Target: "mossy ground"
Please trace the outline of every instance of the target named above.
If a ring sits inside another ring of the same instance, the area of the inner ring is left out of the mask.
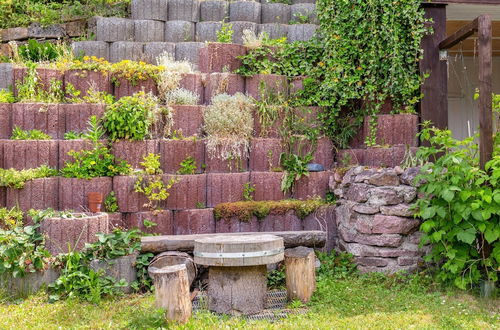
[[[162,311],[155,309],[153,294],[133,295],[104,301],[97,305],[83,303],[76,300],[70,300],[49,304],[46,295],[41,294],[17,303],[0,303],[0,329],[146,329],[169,328],[196,329],[361,329],[405,329],[409,328],[426,329],[500,329],[500,300],[484,300],[469,294],[461,293],[453,290],[444,292],[417,277],[403,281],[399,278],[389,278],[382,276],[353,276],[347,279],[337,279],[322,277],[318,282],[318,288],[306,314],[291,316],[287,319],[278,322],[258,321],[248,321],[238,318],[219,318],[207,312],[198,312],[185,326],[167,325],[164,320]]]

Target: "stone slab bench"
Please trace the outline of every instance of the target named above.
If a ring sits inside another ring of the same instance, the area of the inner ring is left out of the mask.
[[[141,247],[142,252],[148,252],[159,253],[167,251],[178,251],[191,252],[194,250],[195,240],[205,238],[225,236],[263,235],[268,234],[282,237],[286,248],[291,248],[300,246],[320,248],[326,244],[327,237],[327,233],[323,231],[286,231],[282,232],[255,232],[233,233],[200,234],[198,235],[176,235],[154,236],[148,236],[141,239],[142,246]]]

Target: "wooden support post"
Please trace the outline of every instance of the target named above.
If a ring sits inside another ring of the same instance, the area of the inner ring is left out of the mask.
[[[309,301],[316,287],[315,261],[316,259],[315,254],[313,249],[304,247],[299,247],[285,250],[285,260],[286,282],[288,299],[290,300],[298,299],[305,303]]]
[[[493,119],[492,108],[492,26],[491,17],[487,15],[480,15],[478,19],[479,67],[479,89],[480,93],[479,102],[480,145],[480,166],[483,170],[485,165],[491,159],[493,151],[492,121]]]
[[[150,267],[148,271],[153,280],[155,287],[156,306],[160,308],[166,308],[166,321],[173,321],[181,323],[186,323],[191,316],[192,311],[187,270],[185,264],[181,264],[160,268]]]
[[[420,113],[421,121],[431,121],[435,127],[443,129],[448,127],[448,91],[447,82],[448,78],[447,67],[447,62],[440,59],[439,43],[446,38],[446,5],[426,3],[421,5],[425,10],[425,17],[433,20],[433,26],[434,34],[423,37],[422,44],[422,48],[424,51],[423,58],[420,62],[420,70],[421,74],[429,74],[429,76],[424,82],[421,89],[423,97],[420,103]]]

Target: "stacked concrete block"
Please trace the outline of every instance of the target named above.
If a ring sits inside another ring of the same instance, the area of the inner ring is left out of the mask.
[[[105,109],[105,105],[99,104],[87,104],[83,103],[81,104],[61,104],[58,106],[59,116],[64,123],[64,129],[66,132],[70,131],[79,132],[83,132],[87,130],[89,118],[92,116],[96,116],[97,118],[101,118],[104,113]]]
[[[56,69],[38,68],[36,70],[39,80],[40,84],[44,91],[49,91],[50,88],[53,82],[63,81],[64,73],[61,71]],[[15,96],[18,96],[16,86],[19,82],[23,82],[28,72],[27,68],[21,67],[13,67],[13,75],[14,85],[13,91]]]
[[[314,36],[316,31],[318,28],[318,26],[314,24],[293,24],[288,27],[288,40],[289,42],[300,41],[305,41],[309,40]]]
[[[292,4],[294,5],[295,4],[307,3],[314,4],[316,3],[316,0],[292,0]]]
[[[226,1],[200,1],[200,21],[208,21],[221,22],[225,20],[229,17],[229,3]]]
[[[288,36],[288,27],[290,27],[286,24],[270,23],[266,23],[268,24],[260,24],[259,23],[257,32],[259,35],[263,33],[267,33],[270,39],[274,39],[287,38]]]
[[[270,3],[268,4],[262,4],[262,23],[274,23],[289,24],[291,17],[291,9],[288,4],[278,3]]]
[[[108,43],[103,41],[80,41],[78,42],[74,42],[72,45],[73,54],[76,56],[86,55],[87,56],[94,56],[100,58],[109,59],[109,48],[110,48]]]
[[[215,220],[213,212],[213,209],[192,209],[190,210],[186,210],[176,211],[174,214],[174,235],[201,234],[215,233]]]
[[[11,123],[12,111],[12,104],[6,103],[0,103],[0,139],[8,139],[11,137],[12,127]]]
[[[168,0],[168,21],[175,20],[181,20],[193,22],[198,22],[200,15],[199,0]]]
[[[217,34],[220,30],[222,26],[222,22],[214,22],[211,21],[207,22],[201,22],[196,24],[196,41],[201,42],[213,42],[217,41]]]
[[[42,165],[47,165],[53,168],[57,168],[58,156],[58,140],[41,140],[37,141],[19,140],[0,140],[0,151],[4,150],[0,162],[3,168],[13,168],[18,170],[34,168],[38,167]]]
[[[316,12],[316,8],[315,4],[306,3],[302,3],[300,4],[296,4],[291,6],[291,19],[292,21],[296,21],[303,17],[307,20],[308,23],[315,24],[319,24]]]
[[[160,21],[148,20],[135,20],[135,41],[140,42],[163,42],[165,39],[165,23]]]
[[[60,140],[58,144],[59,146],[58,168],[61,169],[64,167],[66,162],[71,162],[74,160],[72,156],[68,155],[68,152],[72,151],[92,150],[93,146],[92,142],[88,140]],[[106,141],[101,141],[104,142]]]
[[[261,23],[261,4],[257,2],[251,1],[237,1],[230,3],[229,12],[230,21],[243,21],[257,23]]]
[[[182,140],[161,140],[159,143],[159,150],[161,157],[161,168],[166,173],[177,173],[181,168],[181,163],[190,157],[195,161],[196,165],[195,173],[202,173],[203,169],[202,164],[204,163],[205,153],[205,148],[203,140],[185,139]],[[187,108],[192,106],[183,106]]]
[[[12,64],[8,63],[0,63],[0,90],[4,89],[7,90],[13,85],[13,68]]]
[[[159,145],[158,140],[131,141],[125,140],[114,142],[112,146],[112,151],[113,155],[119,159],[127,161],[132,167],[132,168],[137,169],[141,168],[140,163],[144,161],[144,157],[151,153],[158,153],[159,149]]]
[[[203,47],[205,43],[199,42],[181,42],[176,44],[176,51],[175,58],[177,61],[186,60],[190,61],[197,69],[199,60],[199,49]]]
[[[112,95],[112,87],[109,72],[94,71],[84,70],[69,70],[64,73],[64,82],[65,86],[69,86],[70,84],[77,90],[81,92],[80,96],[87,96],[90,89],[92,89],[95,91],[101,91]]]
[[[51,178],[46,178],[27,181],[23,189],[7,188],[6,191],[5,203],[8,208],[16,207],[25,212],[31,209],[38,209],[40,210],[50,208],[59,209],[58,193],[59,187],[59,178],[55,177]]]
[[[144,44],[139,42],[125,41],[118,41],[120,42],[115,42],[111,44],[110,49],[110,54],[109,58],[110,62],[119,62],[126,59],[131,60],[138,61],[144,59]]]
[[[225,73],[212,73],[206,76],[205,101],[208,105],[212,98],[217,95],[223,93],[233,95],[239,92],[241,93],[245,93],[245,81],[243,77],[239,75],[235,74]]]
[[[99,192],[106,196],[112,191],[113,179],[110,177],[102,177],[90,179],[62,178],[59,178],[59,209],[64,210],[86,210],[88,207],[88,192]]]
[[[145,212],[129,213],[124,216],[124,221],[128,229],[133,229],[135,228],[149,234],[172,235],[173,233],[173,216],[172,211],[165,210],[151,212],[149,211]],[[144,224],[146,220],[156,223],[156,226],[150,227],[145,226]]]
[[[254,200],[258,201],[273,200],[280,200],[285,199],[290,197],[288,193],[284,193],[281,189],[281,184],[283,173],[281,172],[264,172],[252,171],[250,174],[250,180],[252,184],[255,189],[253,196]]]
[[[241,66],[241,61],[238,57],[246,54],[246,50],[244,46],[236,44],[213,43],[209,43],[200,50],[200,70],[205,73],[220,72],[232,72]]]
[[[165,42],[172,42],[176,43],[181,42],[189,42],[195,40],[195,23],[189,21],[179,20],[173,20],[165,23]]]
[[[167,6],[168,2],[167,0],[132,0],[131,7],[132,19],[137,20],[149,20],[168,21],[168,10]]]
[[[243,31],[245,30],[249,30],[256,34],[258,25],[257,23],[246,21],[233,21],[235,22],[231,22],[233,30],[233,43],[239,44],[243,44]]]
[[[194,136],[195,135],[200,136],[201,134],[203,123],[203,114],[204,108],[203,106],[183,105],[179,105],[170,107],[173,109],[173,124],[172,131],[176,131],[186,137]]]
[[[165,53],[170,54],[175,59],[175,43],[165,42],[151,42],[145,44],[144,49],[144,53],[145,61],[152,64],[157,64],[157,58],[161,55]]]
[[[96,39],[99,41],[113,42],[118,41],[130,41],[134,40],[134,31],[135,25],[133,20],[122,18],[108,18],[98,17],[96,23]]]
[[[173,178],[176,182],[169,191],[170,195],[166,202],[167,208],[172,210],[193,209],[197,208],[197,205],[206,205],[207,179],[207,175],[203,174],[197,174],[193,175],[164,175],[163,180],[165,184],[169,183]]]
[[[58,106],[56,105],[22,103],[16,103],[12,105],[12,128],[17,126],[24,130],[30,130],[35,129],[40,130],[55,139],[62,139],[65,131],[64,119],[59,115]]]

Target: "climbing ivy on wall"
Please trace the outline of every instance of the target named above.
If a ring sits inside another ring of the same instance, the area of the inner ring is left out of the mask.
[[[312,76],[306,83],[306,92],[310,93],[309,98],[328,108],[323,117],[326,133],[341,146],[346,145],[355,131],[348,128],[356,123],[352,118],[360,118],[367,114],[374,114],[387,99],[391,99],[394,112],[411,112],[420,98],[420,87],[423,80],[418,70],[418,63],[423,53],[420,47],[421,40],[429,30],[425,25],[424,11],[420,6],[421,0],[317,0],[317,7],[320,24],[320,33],[325,50],[323,61],[319,63]]]

